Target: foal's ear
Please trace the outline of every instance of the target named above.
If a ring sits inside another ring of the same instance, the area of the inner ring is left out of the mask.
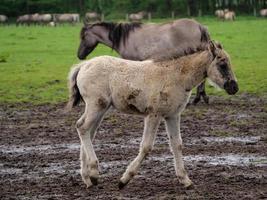
[[[221,45],[222,44],[217,41],[215,41],[216,47],[220,49],[223,49],[223,46]]]
[[[212,54],[215,59],[216,56],[216,43],[215,45],[214,41],[210,40],[209,43],[209,50]]]

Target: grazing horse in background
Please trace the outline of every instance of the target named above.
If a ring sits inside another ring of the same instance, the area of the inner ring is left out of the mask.
[[[142,115],[145,123],[143,136],[138,155],[130,164],[120,180],[119,188],[123,188],[130,181],[137,172],[142,162],[150,151],[152,150],[158,126],[161,120],[165,120],[166,127],[170,142],[170,146],[174,156],[176,174],[180,182],[186,187],[190,186],[192,183],[187,174],[182,157],[182,140],[180,132],[180,118],[181,114],[189,100],[192,89],[199,84],[207,77],[221,88],[225,89],[228,94],[233,95],[238,91],[238,87],[235,76],[231,68],[231,63],[228,54],[222,49],[221,45],[210,42],[209,49],[178,58],[175,58],[163,61],[155,61],[151,60],[143,61],[132,61],[109,56],[100,56],[87,61],[82,62],[74,67],[71,71],[69,77],[69,82],[70,98],[67,107],[69,109],[78,104],[81,99],[85,102],[85,110],[81,118],[77,121],[76,126],[81,142],[81,175],[84,182],[88,187],[96,184],[99,177],[98,161],[92,143],[96,131],[104,115],[111,106],[124,113]]]
[[[8,19],[9,18],[5,15],[0,15],[0,24],[2,24],[7,23]]]
[[[19,25],[28,25],[29,26],[31,22],[32,17],[31,16],[30,14],[24,14],[26,15],[19,16],[16,21],[16,25],[18,26]]]
[[[129,21],[134,22],[141,22],[142,21],[146,14],[146,12],[142,11],[141,12],[135,13],[130,14],[129,17]]]
[[[81,39],[77,57],[80,59],[85,59],[95,48],[99,42],[106,45],[118,52],[121,57],[126,59],[140,61],[149,59],[160,60],[186,55],[189,51],[201,49],[207,45],[210,38],[208,31],[204,26],[193,20],[189,19],[180,19],[169,23],[159,24],[123,23],[110,23],[104,22],[92,24],[88,24],[83,27],[81,31]],[[208,97],[205,92],[205,81],[198,88],[196,97],[192,103],[196,104],[202,96],[204,100],[208,104]]]
[[[99,14],[95,12],[87,12],[85,15],[85,22],[87,23],[97,21],[101,21],[101,17],[100,14]]]
[[[224,13],[224,20],[230,21],[234,21],[236,17],[235,12],[233,11],[229,11],[227,8],[226,11]]]
[[[49,25],[52,20],[53,19],[52,14],[41,14],[40,13],[38,22],[43,25]]]
[[[216,10],[215,12],[215,16],[219,19],[223,20],[224,18],[224,10]]]
[[[260,16],[263,17],[267,17],[267,9],[261,9],[260,12]]]
[[[44,24],[48,25],[51,21],[52,23],[52,14],[40,14],[36,13],[34,14],[30,14],[19,16],[17,19],[17,25],[20,24],[26,24],[28,25],[33,24],[38,25],[36,24],[46,25]]]
[[[53,20],[56,24],[65,23],[69,23],[73,25],[76,23],[79,23],[80,19],[80,15],[76,13],[69,13],[65,14],[53,14]]]

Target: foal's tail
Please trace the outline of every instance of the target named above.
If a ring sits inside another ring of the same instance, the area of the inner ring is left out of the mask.
[[[73,107],[79,104],[80,100],[82,100],[82,97],[80,93],[79,89],[77,85],[77,77],[81,66],[77,65],[79,66],[74,66],[71,70],[69,74],[68,80],[69,94],[69,100],[66,107],[66,111],[70,111]]]

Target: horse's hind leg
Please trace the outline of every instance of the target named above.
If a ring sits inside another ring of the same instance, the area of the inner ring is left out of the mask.
[[[80,158],[81,166],[81,170],[80,174],[81,172],[82,179],[87,186],[88,187],[90,187],[92,184],[90,177],[89,172],[90,171],[88,163],[89,163],[89,160],[87,156],[85,151],[84,146],[85,145],[81,144],[80,149]]]
[[[165,118],[167,131],[170,142],[170,146],[173,154],[174,156],[175,170],[180,183],[181,183],[186,187],[188,187],[193,184],[192,183],[188,176],[186,171],[184,167],[184,163],[182,157],[182,140],[180,132],[180,115],[176,116],[178,117],[173,117]]]
[[[201,83],[200,87],[201,85],[201,93],[200,93],[203,99],[206,104],[209,104],[209,98],[206,93],[205,88],[205,80]]]
[[[202,97],[205,103],[208,104],[209,102],[209,98],[206,94],[205,89],[205,79],[197,88],[197,92],[196,96],[193,101],[193,104],[195,105],[201,100],[201,96]]]
[[[81,175],[83,180],[87,186],[88,187],[89,187],[93,184],[97,184],[97,180],[99,175],[98,164],[98,160],[95,153],[93,148],[92,141],[96,129],[100,123],[103,116],[110,106],[106,105],[105,107],[98,106],[98,105],[94,103],[90,104],[86,103],[86,107],[85,112],[81,118],[78,121],[76,125],[79,135],[81,142],[81,150],[80,154],[81,164]]]
[[[141,164],[141,163],[146,156],[152,149],[156,133],[161,117],[160,117],[157,115],[150,115],[152,116],[147,116],[145,119],[144,131],[142,141],[140,147],[138,156],[133,160],[127,168],[126,172],[123,175],[120,180],[119,187],[121,189],[130,181],[137,172]]]

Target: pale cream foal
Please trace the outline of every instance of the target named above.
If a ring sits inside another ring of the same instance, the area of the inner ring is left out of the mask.
[[[220,87],[225,89],[228,94],[234,94],[238,91],[238,87],[235,76],[231,69],[230,59],[227,53],[222,49],[221,45],[211,42],[207,50],[199,52],[179,58],[161,62],[147,61],[131,61],[109,56],[103,56],[94,58],[76,65],[71,71],[69,77],[70,99],[68,105],[69,109],[78,104],[81,99],[85,102],[85,111],[81,117],[77,122],[76,126],[81,142],[81,175],[84,182],[89,187],[96,183],[99,176],[98,161],[92,143],[97,128],[107,110],[112,106],[125,113],[143,115],[145,119],[144,131],[139,153],[136,158],[132,161],[121,178],[119,186],[121,188],[127,184],[137,172],[142,162],[146,156],[152,149],[158,126],[161,120],[164,119],[167,129],[168,136],[170,141],[170,146],[174,156],[175,170],[179,181],[186,187],[190,186],[192,183],[187,174],[182,157],[182,140],[180,132],[180,116],[186,105],[189,99],[192,89],[202,82],[205,78],[209,78]]]

